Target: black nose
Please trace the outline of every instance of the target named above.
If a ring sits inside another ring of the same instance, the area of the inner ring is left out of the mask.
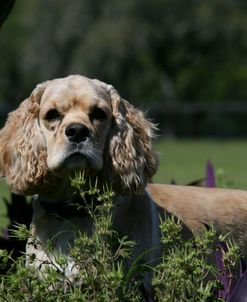
[[[89,131],[88,127],[87,127],[83,124],[70,124],[65,130],[65,134],[71,142],[74,142],[79,143],[86,140],[89,136]]]

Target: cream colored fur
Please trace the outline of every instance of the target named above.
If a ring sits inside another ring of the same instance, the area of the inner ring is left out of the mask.
[[[201,231],[205,229],[205,225],[214,225],[218,233],[231,233],[234,238],[240,246],[242,254],[247,258],[247,191],[241,190],[224,189],[216,188],[207,188],[187,186],[156,184],[149,184],[147,188],[153,199],[162,208],[180,218],[183,223],[192,231]]]
[[[76,170],[84,171],[86,177],[97,177],[99,185],[109,182],[116,194],[115,199],[116,207],[113,213],[113,224],[121,235],[128,235],[130,239],[135,240],[137,244],[134,256],[159,245],[159,235],[158,218],[155,205],[145,190],[146,185],[157,170],[158,160],[152,144],[155,127],[144,115],[141,111],[135,108],[122,98],[113,87],[98,80],[89,79],[79,75],[75,75],[64,78],[48,81],[38,85],[27,99],[20,104],[19,108],[10,114],[4,127],[0,133],[0,173],[6,180],[13,192],[20,194],[39,194],[35,197],[32,230],[35,237],[42,243],[37,249],[30,241],[27,250],[28,254],[36,253],[37,258],[34,264],[38,267],[47,257],[53,257],[44,252],[43,248],[50,239],[54,238],[55,252],[67,253],[68,248],[73,242],[75,232],[79,229],[91,233],[94,225],[88,216],[80,217],[70,217],[65,220],[56,218],[45,210],[44,202],[48,203],[71,202],[74,196],[69,177]],[[146,260],[157,258],[157,250],[153,249],[151,254],[147,255]]]

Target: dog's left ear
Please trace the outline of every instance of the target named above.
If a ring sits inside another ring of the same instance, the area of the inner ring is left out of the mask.
[[[0,132],[0,175],[5,178],[12,192],[25,195],[28,194],[38,193],[37,189],[43,181],[47,172],[46,159],[46,147],[43,135],[40,130],[38,118],[40,105],[40,99],[47,85],[47,82],[40,84],[34,89],[29,98],[22,102],[18,108],[9,114],[7,121],[4,127]]]
[[[113,124],[109,140],[109,157],[108,162],[110,162],[109,174],[110,180],[114,185],[114,190],[119,193],[130,194],[141,194],[145,189],[147,182],[149,182],[156,171],[158,166],[158,157],[153,147],[152,140],[154,137],[155,125],[148,120],[144,115],[143,112],[137,109],[126,101],[122,99],[116,90],[111,86],[107,84],[108,91],[110,96],[113,116]]]

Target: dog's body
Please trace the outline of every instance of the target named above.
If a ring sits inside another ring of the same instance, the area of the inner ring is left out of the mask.
[[[79,213],[59,218],[50,211],[50,205],[60,206],[65,203],[73,202],[75,195],[70,183],[70,177],[76,171],[83,171],[86,177],[97,177],[99,185],[109,183],[115,192],[113,218],[114,228],[122,235],[126,235],[137,243],[134,257],[149,249],[150,253],[145,253],[146,261],[158,258],[159,234],[159,220],[155,205],[151,197],[165,210],[178,216],[191,230],[200,229],[204,223],[209,224],[213,223],[220,232],[232,232],[237,239],[245,256],[247,249],[246,222],[246,208],[247,192],[211,190],[164,185],[148,185],[149,194],[145,189],[157,169],[158,160],[152,144],[153,134],[155,127],[141,112],[122,99],[113,87],[102,82],[77,75],[45,82],[37,86],[28,99],[21,103],[18,109],[10,114],[5,126],[0,133],[0,173],[6,180],[13,192],[25,195],[35,194],[32,234],[42,243],[39,247],[29,242],[27,249],[29,255],[36,254],[34,265],[38,266],[49,257],[42,247],[52,239],[56,251],[66,254],[69,246],[73,242],[75,232],[79,229],[90,233],[93,229],[93,223],[90,217]],[[73,274],[72,264],[67,273]],[[146,288],[149,282],[146,277]]]
[[[109,183],[115,193],[115,201],[116,206],[113,212],[113,225],[121,235],[128,235],[130,239],[135,240],[137,244],[134,257],[146,250],[153,250],[146,257],[146,261],[157,258],[157,249],[150,249],[159,245],[159,235],[158,218],[155,206],[145,189],[146,185],[156,171],[158,164],[157,155],[153,149],[152,140],[155,127],[151,122],[146,119],[143,113],[121,98],[117,91],[113,87],[102,82],[75,75],[42,83],[36,87],[28,99],[22,102],[18,109],[10,114],[4,128],[0,131],[0,174],[5,177],[12,191],[19,194],[36,194],[32,227],[33,235],[42,243],[38,248],[29,241],[27,250],[28,254],[37,256],[34,265],[38,266],[49,257],[42,248],[46,243],[52,239],[55,250],[66,254],[69,246],[73,241],[75,232],[79,229],[88,233],[92,232],[93,226],[91,218],[87,215],[78,214],[60,219],[52,214],[48,205],[56,204],[58,208],[63,204],[72,202],[75,197],[74,190],[71,186],[70,177],[76,171],[83,171],[85,178],[97,178],[99,186]]]
[[[239,245],[242,253],[247,258],[247,191],[240,190],[213,188],[207,188],[187,186],[156,184],[149,184],[147,188],[155,202],[166,211],[180,218],[183,223],[192,231],[196,232],[205,230],[205,225],[214,226],[219,234],[225,234],[230,233]]]
[[[114,203],[115,204],[112,215],[113,227],[118,233],[121,236],[127,235],[130,239],[135,241],[137,244],[132,260],[127,263],[127,267],[138,255],[145,254],[144,260],[148,263],[155,263],[160,255],[159,240],[160,236],[158,227],[159,223],[156,206],[146,191],[143,195],[115,198]],[[33,203],[33,207],[34,211],[32,225],[32,234],[40,244],[33,244],[33,238],[27,243],[27,255],[31,255],[35,254],[36,258],[33,264],[38,268],[51,259],[52,255],[48,255],[45,250],[48,240],[52,239],[52,243],[55,254],[60,253],[67,254],[70,246],[73,246],[73,242],[78,231],[87,232],[89,235],[93,230],[93,221],[90,215],[81,214],[79,210],[77,215],[74,209],[75,214],[72,216],[66,214],[62,217],[56,213],[49,213],[43,203],[48,201],[42,199],[42,197],[36,197]],[[66,274],[72,278],[76,270],[72,269],[72,261],[70,269]],[[146,286],[149,287],[148,283],[151,280],[146,280]]]

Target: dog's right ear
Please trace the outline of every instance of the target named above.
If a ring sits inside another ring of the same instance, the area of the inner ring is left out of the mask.
[[[158,157],[153,145],[153,139],[155,135],[156,126],[152,122],[148,120],[143,112],[133,106],[121,97],[119,93],[110,85],[105,85],[110,97],[112,110],[112,128],[107,139],[109,140],[108,147],[109,151],[107,167],[107,171],[115,192],[122,194],[143,194],[146,186],[151,180],[158,167]]]
[[[34,89],[29,98],[24,101],[20,104],[19,108],[9,114],[7,121],[4,127],[0,132],[0,173],[2,177],[5,177],[7,182],[10,187],[11,191],[20,194],[30,194],[37,193],[38,188],[44,180],[45,176],[47,172],[46,159],[47,156],[44,138],[40,130],[38,117],[40,108],[40,101],[48,82],[40,84]]]

